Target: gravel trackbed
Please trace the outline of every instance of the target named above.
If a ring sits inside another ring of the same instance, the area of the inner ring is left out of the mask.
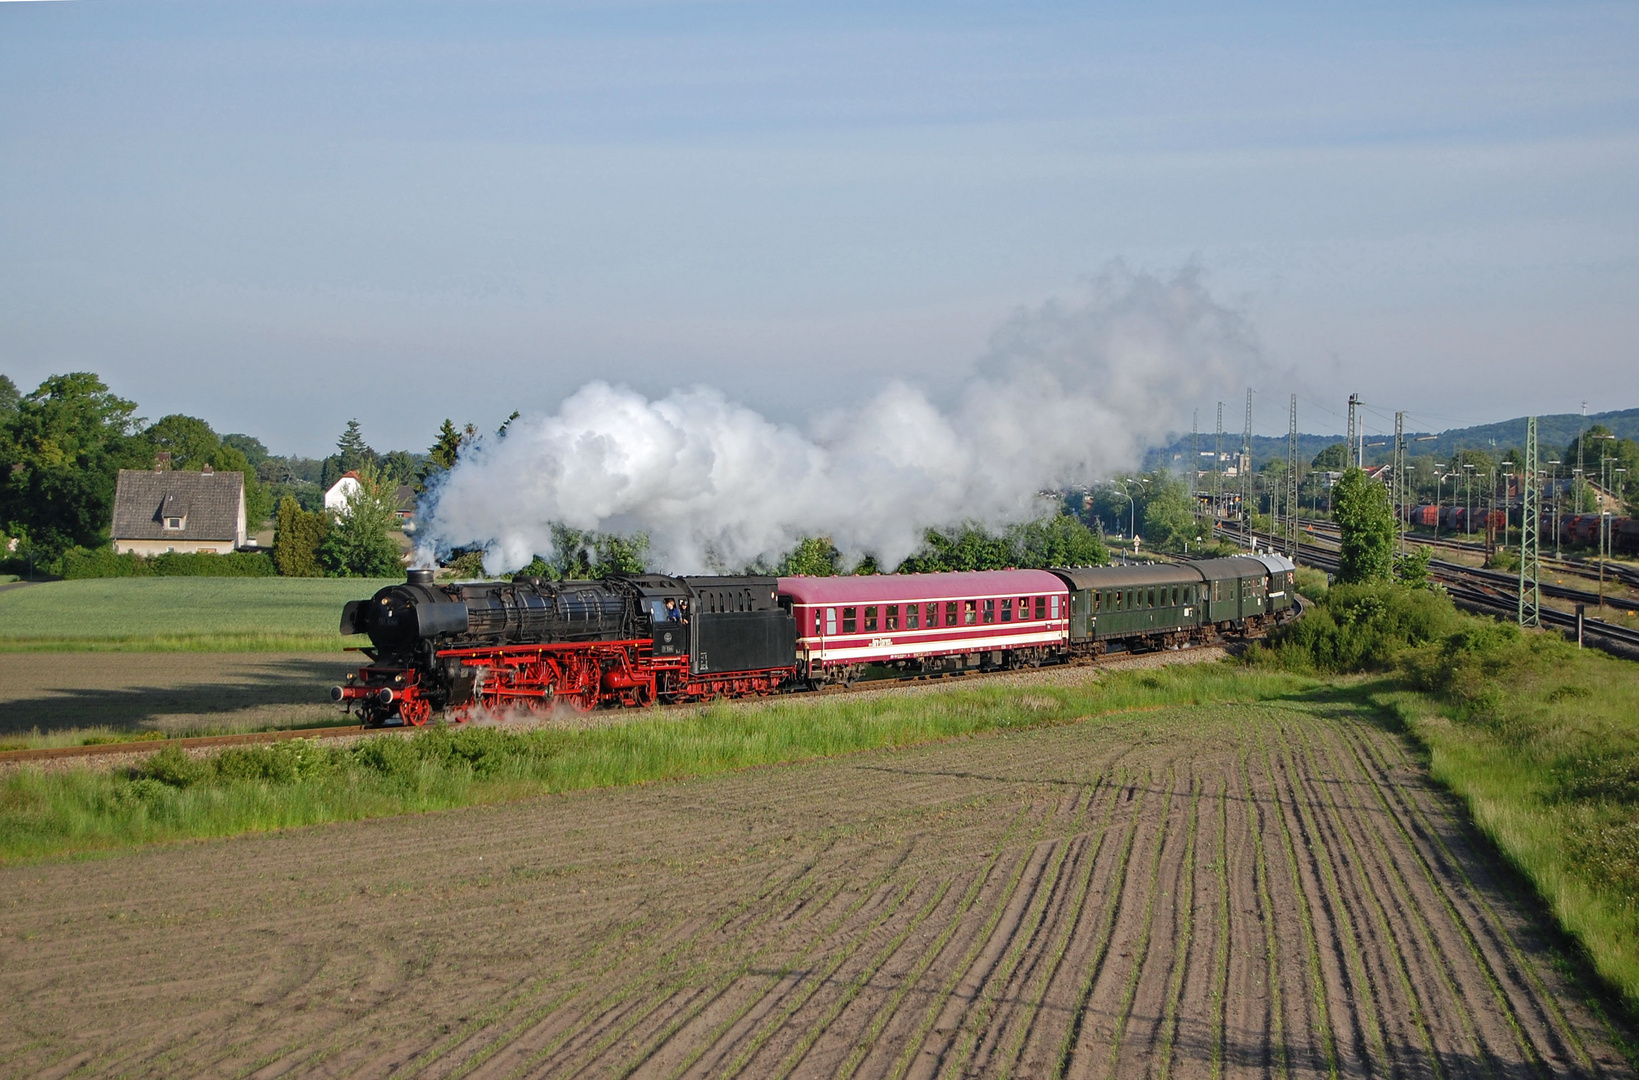
[[[1136,712],[1071,725],[673,783],[141,851],[98,860],[0,868],[0,1075],[479,1077],[1213,1077],[1632,1077],[1614,1032],[1555,960],[1541,917],[1406,750],[1353,703],[1313,701]]]

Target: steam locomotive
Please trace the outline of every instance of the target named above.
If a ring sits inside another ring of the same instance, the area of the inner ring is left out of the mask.
[[[1227,633],[1255,634],[1298,613],[1292,562],[1279,555],[1262,555],[1140,566],[822,578],[801,577],[617,575],[602,581],[553,581],[535,578],[436,585],[431,570],[409,570],[407,580],[343,607],[341,633],[367,635],[369,661],[331,693],[369,725],[424,724],[441,712],[463,721],[477,712],[632,706],[809,689],[868,678],[900,678],[1037,665],[1118,650],[1142,650],[1205,643]]]

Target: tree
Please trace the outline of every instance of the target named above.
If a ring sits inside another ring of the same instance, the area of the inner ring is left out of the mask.
[[[1311,463],[1311,469],[1318,471],[1337,472],[1344,470],[1348,465],[1350,457],[1349,447],[1344,442],[1338,442],[1326,447],[1315,456]]]
[[[331,576],[354,577],[394,577],[403,565],[398,545],[388,536],[388,529],[394,522],[396,505],[391,487],[383,483],[377,469],[366,463],[358,470],[359,486],[348,494],[345,511],[335,517],[319,547],[319,559]]]
[[[156,453],[170,453],[169,467],[176,470],[200,471],[204,465],[211,464],[215,468],[213,457],[221,445],[221,440],[207,422],[201,419],[180,414],[172,414],[162,418],[145,430],[144,435],[152,444]]]
[[[219,437],[205,420],[180,414],[171,414],[154,423],[142,434],[153,446],[155,453],[169,452],[171,469],[198,471],[208,465],[216,472],[237,472],[243,475],[247,522],[253,530],[273,512],[274,504],[273,495],[260,480],[257,471],[240,448]],[[259,446],[260,442],[249,440]]]
[[[1334,514],[1341,536],[1339,581],[1344,583],[1383,582],[1391,579],[1397,528],[1387,489],[1383,484],[1371,479],[1359,468],[1347,469],[1332,490]]]
[[[418,472],[415,482],[418,491],[425,491],[435,478],[453,468],[462,450],[469,441],[474,429],[469,423],[465,432],[458,430],[450,419],[446,418],[443,422],[435,442],[429,449],[424,463]]]
[[[319,551],[328,531],[329,517],[322,512],[312,513],[305,511],[293,497],[285,496],[280,500],[275,520],[274,563],[280,575],[291,577],[324,577],[324,568],[319,559]]]
[[[17,410],[20,399],[20,393],[15,383],[7,376],[0,374],[0,424],[5,423]]]
[[[365,442],[361,434],[359,423],[356,418],[348,421],[345,430],[338,439],[337,445],[340,459],[338,463],[343,474],[350,471],[358,471],[365,465],[373,461],[376,455]]]
[[[380,465],[383,482],[395,487],[400,484],[413,484],[416,480],[418,472],[417,461],[408,451],[396,450],[388,453],[382,457]]]
[[[802,540],[781,560],[774,572],[779,576],[809,576],[824,577],[835,576],[839,573],[840,553],[828,537],[810,537]]]
[[[1096,534],[1077,518],[1065,513],[1014,526],[1008,532],[1016,551],[1015,565],[1022,568],[1037,568],[1104,565],[1109,561],[1108,550]]]
[[[265,445],[258,439],[244,433],[231,433],[221,437],[222,443],[240,451],[252,468],[259,468],[262,463],[269,459],[270,455]]]
[[[1202,527],[1195,517],[1186,492],[1182,491],[1180,485],[1173,484],[1163,491],[1152,494],[1143,510],[1144,534],[1149,548],[1170,553],[1183,553],[1202,533]]]
[[[145,467],[152,461],[148,442],[134,433],[136,404],[116,395],[92,372],[50,376],[34,391],[20,399],[15,410],[0,420],[0,532],[24,539],[31,551],[50,561],[72,546],[95,548],[107,543],[117,472],[121,467]]]

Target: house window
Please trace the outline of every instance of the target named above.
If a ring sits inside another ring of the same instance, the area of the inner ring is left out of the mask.
[[[1035,599],[1035,619],[1039,621],[1047,619],[1047,597],[1038,595]]]
[[[885,611],[885,618],[884,629],[887,631],[896,631],[898,628],[899,614],[899,605],[887,605]]]
[[[1001,622],[1008,623],[1012,621],[1013,611],[1013,601],[1010,596],[1009,598],[1004,598],[1001,602]],[[987,609],[989,606],[989,602],[987,602]]]
[[[856,615],[857,609],[853,607],[845,607],[843,610],[843,633],[854,633],[856,630]]]
[[[920,613],[921,609],[919,604],[907,604],[905,617],[906,625],[906,629],[911,630],[918,629],[920,624]]]
[[[865,607],[864,624],[864,630],[867,632],[875,632],[878,628],[878,608],[874,605]]]
[[[183,527],[183,519],[180,517],[166,517],[164,527],[169,530],[181,530]]]
[[[995,599],[986,599],[984,602],[984,623],[990,624],[995,622]]]
[[[963,602],[964,625],[974,625],[977,621],[977,602],[973,600],[967,600]]]
[[[826,633],[834,635],[837,631],[837,610],[833,607],[826,609],[825,613],[826,619]]]

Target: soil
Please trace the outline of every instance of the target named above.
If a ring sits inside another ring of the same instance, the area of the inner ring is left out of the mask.
[[[338,653],[18,652],[0,654],[0,734],[38,730],[42,733],[96,727],[125,731],[157,730],[172,734],[200,731],[228,731],[342,722],[338,708],[329,699],[329,689],[364,662],[358,654]]]
[[[1634,1076],[1613,1046],[1624,1038],[1556,949],[1546,918],[1394,735],[1348,701],[1139,711],[1070,725],[663,784],[146,850],[101,860],[0,868],[0,1072],[8,1075],[521,1077],[1352,1076]]]

